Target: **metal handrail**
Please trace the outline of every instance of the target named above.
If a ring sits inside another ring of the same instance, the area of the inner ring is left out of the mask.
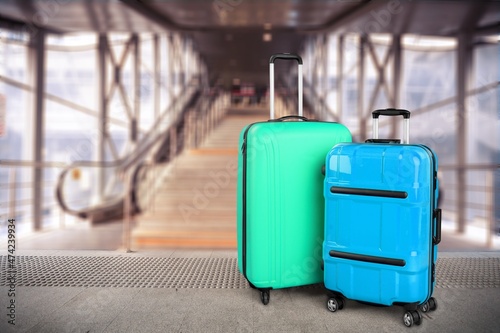
[[[306,79],[304,82],[304,96],[308,101],[314,108],[314,110],[318,109],[322,111],[320,115],[321,117],[325,117],[325,119],[328,117],[332,117],[332,120],[339,121],[338,117],[326,102],[324,98],[317,93],[316,89],[314,89],[311,83]]]
[[[439,166],[440,170],[457,170],[461,169],[472,170],[492,170],[499,169],[500,167],[500,163],[483,164],[479,164],[475,163],[476,164],[466,164],[462,166],[461,166],[457,164],[444,164]]]
[[[187,106],[196,95],[200,87],[189,85],[185,88],[185,93],[176,96],[168,108],[162,114],[147,134],[143,137],[135,150],[125,157],[112,161],[76,161],[66,167],[59,176],[56,191],[56,198],[64,212],[84,218],[104,210],[110,207],[115,207],[119,205],[128,194],[123,192],[120,196],[115,196],[107,201],[82,210],[73,209],[67,205],[64,197],[63,190],[65,179],[70,170],[83,167],[92,168],[118,168],[117,173],[123,183],[127,178],[126,173],[138,165],[144,160],[146,156],[157,143],[164,140],[170,129],[179,121],[179,117]]]
[[[2,159],[4,160],[0,160],[0,166],[23,167],[27,167],[48,168],[54,167],[57,168],[63,168],[67,166],[69,164],[62,162],[54,162],[38,161],[18,160],[6,159]]]
[[[198,146],[215,125],[215,123],[224,115],[220,114],[214,115],[213,107],[217,108],[217,101],[224,98],[224,94],[217,94],[213,95],[208,95],[199,99],[197,105],[192,108],[186,116],[185,120],[190,123],[188,126],[193,126],[197,128],[190,128],[187,139],[185,138],[187,147]],[[165,167],[160,163],[156,162],[153,158],[149,160],[151,161],[143,162],[137,165],[132,173],[132,183],[140,183],[139,177],[142,179],[150,177],[148,175],[144,175],[143,171],[153,170],[158,166]],[[149,207],[151,203],[148,203],[142,207],[138,199],[138,189],[132,195],[136,195],[134,204],[135,204],[138,211],[143,211],[145,207]],[[148,179],[146,180],[148,192],[150,193],[155,191],[157,184],[151,184],[152,179]],[[199,110],[196,112],[192,112],[195,110]],[[152,178],[156,178],[157,174]]]
[[[312,108],[311,113],[326,120],[331,120],[336,122],[340,122],[340,118],[334,112],[330,107],[324,98],[318,94],[309,81],[305,77],[303,81],[304,97],[304,102],[308,104]],[[293,86],[286,80],[280,80],[284,85],[288,89],[294,89],[295,86]],[[296,102],[294,99],[293,101],[295,104]],[[319,109],[322,112],[318,112]]]

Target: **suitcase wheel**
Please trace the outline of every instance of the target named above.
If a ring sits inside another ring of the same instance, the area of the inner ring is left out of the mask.
[[[419,312],[417,311],[406,311],[403,317],[403,321],[405,326],[410,327],[414,324],[416,325],[420,325],[421,321],[421,316]]]
[[[270,294],[269,290],[264,290],[262,291],[261,292],[261,300],[264,305],[267,305],[269,303],[270,299]]]
[[[338,310],[342,310],[344,305],[344,302],[342,298],[338,297],[330,297],[327,302],[327,309],[331,312],[335,312]]]
[[[421,305],[421,311],[425,313],[431,311],[435,311],[437,308],[437,303],[434,297],[431,297],[428,301]]]

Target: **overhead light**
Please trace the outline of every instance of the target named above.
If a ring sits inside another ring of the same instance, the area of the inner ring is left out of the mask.
[[[272,34],[267,32],[265,32],[264,34],[263,32],[262,38],[264,42],[268,42],[272,41]]]
[[[404,36],[402,41],[404,46],[414,47],[429,48],[449,48],[451,49],[456,47],[457,43],[456,38],[446,37],[426,36],[409,34]]]

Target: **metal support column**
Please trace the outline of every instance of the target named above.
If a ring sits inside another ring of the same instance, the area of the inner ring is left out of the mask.
[[[177,80],[177,65],[176,52],[175,37],[173,33],[169,33],[168,40],[168,49],[169,57],[168,79],[169,85],[168,89],[170,96],[171,101],[174,97],[176,92]]]
[[[470,86],[470,82],[472,66],[471,34],[464,33],[458,36],[457,59],[457,77],[456,124],[457,160],[458,169],[457,172],[457,184],[456,193],[457,199],[456,203],[457,221],[457,231],[464,234],[466,226],[466,199],[467,194],[466,190],[467,184],[466,170],[467,156],[467,92]]]
[[[180,42],[181,44],[179,50],[182,53],[179,56],[181,72],[182,83],[182,87],[185,87],[187,84],[187,79],[188,74],[187,72],[188,52],[188,42],[185,36],[181,34],[180,38],[181,38]]]
[[[400,98],[401,76],[402,57],[401,38],[401,34],[397,34],[392,36],[392,40],[393,68],[393,76],[392,99],[392,108],[400,108]],[[397,125],[397,118],[393,117],[391,124],[391,137],[398,137],[397,132],[399,127]]]
[[[160,87],[161,79],[161,73],[160,50],[160,40],[158,34],[154,34],[153,38],[154,68],[154,118],[156,122],[160,113],[161,93]]]
[[[46,33],[42,30],[38,30],[38,33],[30,35],[29,48],[29,73],[31,73],[31,85],[33,88],[32,104],[33,108],[33,139],[32,143],[33,151],[33,162],[40,163],[44,161],[43,150],[44,134],[45,102],[44,98],[45,88],[45,41]],[[33,204],[32,208],[33,224],[34,231],[42,230],[43,215],[42,213],[43,197],[43,169],[39,167],[35,166],[32,171],[33,190],[32,191]]]
[[[364,34],[359,37],[358,65],[358,76],[357,80],[358,90],[357,101],[358,109],[359,131],[359,140],[363,141],[367,138],[366,127],[366,120],[364,106],[364,94],[365,62],[365,46],[368,38]]]
[[[337,43],[337,112],[336,112],[339,120],[342,121],[343,97],[343,91],[344,69],[344,51],[345,39],[344,35],[339,35]]]
[[[327,34],[324,34],[322,40],[322,44],[321,46],[322,50],[323,78],[322,90],[321,95],[324,101],[324,105],[327,105],[327,102],[330,89],[329,88],[329,60],[328,62],[329,55],[328,50],[329,52],[329,39]],[[321,116],[326,117],[328,112],[325,107],[325,110]]]
[[[98,41],[97,59],[98,77],[98,85],[97,83],[98,91],[97,95],[98,97],[98,111],[99,115],[98,120],[98,134],[97,138],[96,161],[103,161],[106,159],[105,148],[107,136],[108,103],[107,98],[107,66],[106,57],[108,45],[108,39],[106,34],[100,34]],[[97,189],[96,197],[98,202],[100,202],[104,194],[105,180],[105,172],[104,168],[98,168],[97,183],[96,189]]]
[[[311,87],[317,91],[318,91],[319,83],[319,72],[318,74],[320,63],[318,63],[318,53],[319,55],[318,48],[318,42],[319,36],[317,36],[313,38],[313,43],[312,41],[314,51],[312,53],[313,57],[312,62],[315,65],[312,67],[313,73],[312,71],[312,76]]]
[[[132,35],[133,53],[133,60],[134,82],[134,91],[133,102],[134,104],[132,116],[130,123],[130,141],[134,146],[138,139],[139,122],[140,118],[141,87],[140,68],[140,46],[139,37],[136,33]]]

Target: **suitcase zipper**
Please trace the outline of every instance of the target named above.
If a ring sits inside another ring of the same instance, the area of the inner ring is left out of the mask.
[[[433,285],[435,281],[435,274],[434,251],[435,247],[438,243],[434,236],[434,221],[438,218],[438,214],[440,215],[439,209],[435,207],[435,202],[436,198],[435,195],[437,188],[437,170],[436,159],[434,154],[427,146],[423,145],[417,145],[424,149],[428,154],[432,162],[431,169],[431,173],[433,178],[432,182],[433,186],[431,190],[430,211],[432,218],[431,222],[430,249],[430,261],[429,284],[429,293],[427,299],[431,297],[433,293]],[[436,229],[437,227],[437,220],[436,222]]]
[[[247,246],[246,242],[247,234],[247,217],[246,206],[247,168],[247,137],[249,130],[253,125],[258,123],[253,123],[248,125],[243,135],[243,140],[241,149],[242,155],[242,218],[242,273],[245,278],[250,282],[247,276],[246,270],[247,268]]]

